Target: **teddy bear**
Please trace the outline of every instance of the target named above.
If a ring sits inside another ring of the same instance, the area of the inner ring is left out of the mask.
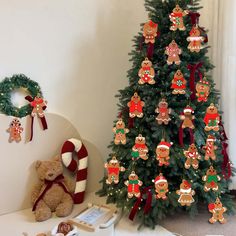
[[[170,30],[175,31],[178,29],[181,31],[184,31],[186,28],[184,24],[183,17],[187,15],[188,13],[188,11],[187,10],[183,10],[179,5],[176,5],[176,6],[173,10],[171,14],[169,16],[171,23],[172,21],[172,27],[171,25]]]
[[[116,123],[115,127],[113,127],[113,131],[115,134],[114,143],[117,145],[121,143],[122,144],[126,144],[126,135],[129,131],[129,129],[125,128],[125,124],[122,119],[123,118],[119,118],[117,122]]]
[[[156,177],[154,181],[155,187],[155,192],[157,193],[156,195],[156,199],[161,199],[166,200],[167,198],[166,194],[167,194],[169,190],[168,189],[168,183],[166,179],[163,175],[164,174],[160,173],[159,176]]]
[[[186,106],[186,108],[184,108],[183,112],[184,113],[180,115],[180,119],[183,120],[181,127],[184,129],[185,128],[187,128],[194,129],[195,127],[193,123],[193,121],[195,118],[194,114],[193,116],[194,111],[190,106]]]
[[[116,184],[120,183],[119,182],[119,176],[120,172],[124,172],[125,170],[126,169],[122,166],[120,166],[120,164],[118,160],[117,160],[115,156],[113,156],[111,160],[107,163],[105,163],[104,167],[106,168],[108,173],[108,177],[106,181],[107,184],[111,184],[113,182]]]
[[[141,187],[143,183],[138,178],[137,173],[136,175],[135,171],[132,171],[127,181],[125,181],[125,184],[128,188],[128,198],[132,198],[134,196],[138,198],[139,196],[140,198],[140,185]]]
[[[132,154],[131,152],[132,160],[136,160],[140,158],[144,160],[147,160],[148,158],[147,154],[148,152],[148,146],[147,148],[145,137],[143,137],[140,133],[135,139],[135,144],[132,148]]]
[[[8,133],[9,131],[9,142],[16,141],[16,142],[20,142],[21,140],[21,134],[23,131],[23,129],[19,120],[20,119],[14,118],[10,124],[10,126],[7,130]]]
[[[197,81],[196,88],[196,96],[198,97],[197,101],[200,102],[207,102],[209,94],[210,94],[210,88],[209,83],[206,79],[205,77],[204,79],[201,79],[198,83]]]
[[[192,191],[191,185],[188,181],[183,179],[181,184],[180,185],[180,190],[177,190],[176,192],[178,196],[179,194],[179,198],[178,201],[181,205],[182,206],[189,206],[195,201],[193,197],[195,195],[195,191],[193,189]]]
[[[219,187],[218,186],[217,182],[221,180],[220,176],[216,174],[218,173],[217,172],[212,165],[211,167],[210,165],[210,167],[207,171],[205,176],[202,177],[202,180],[206,182],[204,186],[204,191],[208,192],[209,191],[212,189],[213,191],[217,191]]]
[[[220,119],[220,115],[219,115],[217,107],[216,107],[212,102],[208,108],[207,107],[206,113],[204,119],[204,121],[206,125],[205,127],[205,131],[209,131],[211,130],[215,131],[219,131],[219,125]]]
[[[44,221],[48,219],[52,216],[52,212],[55,212],[56,216],[60,217],[64,217],[69,215],[72,211],[73,207],[73,198],[71,193],[73,190],[71,189],[72,185],[64,178],[63,173],[63,167],[60,159],[61,158],[57,157],[53,159],[45,161],[37,161],[35,166],[39,181],[35,186],[32,192],[31,198],[33,206],[33,210],[35,213],[35,217],[36,221]]]
[[[168,55],[167,62],[168,65],[172,65],[174,62],[176,65],[180,65],[181,61],[179,56],[182,52],[182,50],[180,49],[175,41],[176,40],[172,40],[172,42],[166,47],[165,54]]]
[[[137,92],[135,92],[131,99],[131,101],[127,103],[127,105],[129,108],[129,115],[132,119],[133,118],[136,116],[139,118],[142,118],[143,116],[143,108],[145,104],[141,99]]]
[[[155,80],[153,79],[155,75],[155,72],[152,66],[152,62],[147,58],[144,58],[146,59],[142,62],[141,67],[138,73],[138,75],[140,78],[138,82],[140,84],[144,84],[146,83],[151,84],[155,84]]]
[[[185,168],[188,169],[192,166],[194,169],[198,169],[199,165],[199,161],[197,161],[201,159],[201,158],[200,154],[199,154],[197,149],[195,145],[196,144],[191,144],[186,152],[186,149],[184,152],[185,158],[186,156]]]
[[[196,52],[198,53],[203,48],[202,43],[204,41],[204,37],[200,36],[201,34],[201,33],[198,27],[197,26],[193,26],[190,32],[190,36],[187,39],[188,42],[190,42],[188,46],[188,49],[192,52]]]
[[[203,148],[205,151],[205,160],[209,160],[209,158],[213,160],[216,160],[215,150],[217,150],[217,146],[215,144],[214,146],[215,138],[213,135],[208,135],[206,142],[206,144],[207,145],[203,146]]]
[[[166,99],[162,98],[158,105],[158,106],[155,110],[156,113],[159,113],[156,118],[157,121],[159,125],[163,124],[168,125],[168,124],[171,119],[169,115],[171,113],[171,109],[169,108],[168,107],[168,102],[167,104]]]
[[[158,24],[154,23],[151,19],[150,21],[144,24],[143,30],[143,34],[145,41],[146,44],[150,43],[154,44],[155,43],[155,39],[157,35],[158,28]]]
[[[171,147],[173,143],[171,141],[170,143],[165,141],[163,138],[160,143],[157,145],[156,150],[156,158],[158,162],[159,160],[159,166],[167,166],[169,165],[170,153],[170,147]]]
[[[222,224],[226,223],[226,219],[224,218],[223,213],[227,211],[227,208],[223,206],[219,198],[217,196],[215,203],[210,203],[208,206],[209,212],[213,213],[212,214],[212,216],[209,220],[209,222],[213,224],[214,223],[217,221],[218,221]]]
[[[173,89],[172,94],[185,94],[186,84],[187,83],[181,71],[182,70],[177,70],[172,81],[172,83],[171,88]]]

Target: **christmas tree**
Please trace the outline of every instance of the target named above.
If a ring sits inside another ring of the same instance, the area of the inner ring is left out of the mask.
[[[149,21],[141,25],[142,30],[134,39],[134,48],[130,54],[133,65],[128,72],[129,86],[119,91],[119,109],[117,119],[114,123],[114,139],[109,147],[113,150],[105,165],[108,175],[102,180],[103,186],[99,192],[101,196],[107,195],[107,203],[114,203],[128,213],[130,219],[138,217],[142,225],[153,227],[157,224],[158,220],[181,209],[186,210],[193,217],[198,211],[199,204],[204,204],[212,214],[215,204],[222,202],[224,212],[230,213],[234,211],[233,202],[228,189],[232,172],[226,149],[227,145],[227,139],[221,119],[222,112],[218,108],[220,95],[216,88],[210,71],[214,68],[208,59],[207,32],[199,26],[200,8],[199,0],[145,0],[145,7],[149,14]],[[214,214],[209,221],[213,223],[217,220],[221,223],[225,223],[225,218],[217,218]]]

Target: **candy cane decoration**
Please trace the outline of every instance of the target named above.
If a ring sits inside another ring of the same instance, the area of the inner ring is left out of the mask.
[[[75,204],[82,203],[84,199],[86,185],[87,177],[88,154],[87,150],[84,145],[80,140],[74,138],[70,138],[72,139],[69,139],[63,144],[61,152],[62,162],[67,169],[72,172],[76,172],[76,185],[74,195],[74,202]],[[75,152],[77,153],[78,163],[73,158],[73,153]]]

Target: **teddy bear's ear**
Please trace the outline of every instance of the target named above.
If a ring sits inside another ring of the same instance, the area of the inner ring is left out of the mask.
[[[42,162],[38,160],[37,162],[36,160],[35,168],[38,169]]]
[[[60,155],[58,155],[54,157],[53,160],[55,161],[59,161],[60,163],[61,159]]]

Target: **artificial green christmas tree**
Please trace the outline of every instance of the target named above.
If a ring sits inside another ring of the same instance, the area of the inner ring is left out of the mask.
[[[106,167],[108,174],[102,181],[103,187],[98,193],[102,196],[107,195],[107,203],[114,203],[128,213],[132,220],[135,216],[141,219],[141,225],[153,227],[164,217],[175,212],[179,209],[184,209],[191,215],[197,214],[199,204],[205,204],[211,213],[214,208],[214,203],[221,201],[229,214],[234,211],[232,197],[228,194],[231,172],[231,166],[226,152],[227,140],[221,120],[222,111],[218,111],[219,93],[215,88],[214,82],[210,75],[213,66],[210,62],[208,56],[207,35],[205,30],[199,26],[199,0],[145,0],[145,6],[149,14],[150,21],[142,25],[142,31],[134,40],[134,48],[130,54],[133,66],[128,72],[129,86],[119,92],[119,106],[118,119],[114,123],[115,138],[110,147],[112,151]],[[223,219],[218,219],[221,223],[225,223]],[[210,223],[214,223],[214,219],[211,219]]]

